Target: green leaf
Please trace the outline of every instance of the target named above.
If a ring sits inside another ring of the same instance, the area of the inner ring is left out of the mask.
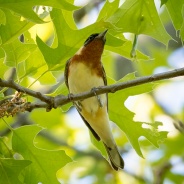
[[[3,62],[4,58],[1,58],[0,61],[0,75],[1,77],[0,78],[3,78],[5,73],[8,69],[9,68],[5,65],[4,64]]]
[[[118,54],[126,58],[131,60],[132,58],[130,54],[131,52],[132,47],[132,43],[130,41],[126,41],[125,43],[120,46],[116,47],[107,45],[108,46],[105,46],[106,49],[113,52]],[[144,55],[144,54],[137,50],[137,54],[136,52],[137,56],[136,54],[137,61],[142,60],[148,60],[150,59],[149,56]]]
[[[95,137],[94,137],[90,131],[89,130],[90,136],[91,141],[95,146],[101,153],[104,158],[108,160],[108,155],[106,150],[102,142],[103,141],[97,141]]]
[[[5,54],[2,48],[0,48],[0,59],[1,59],[5,57]]]
[[[182,40],[184,40],[184,21],[183,21],[180,31],[180,35]],[[182,9],[182,15],[184,20],[184,5]]]
[[[18,63],[17,70],[17,74],[18,80],[21,80],[21,85],[30,85],[30,80],[28,84],[27,82],[28,77],[35,79],[32,83],[34,83],[37,81],[38,81],[42,84],[51,85],[49,84],[54,84],[56,83],[56,79],[53,75],[48,69],[47,64],[46,64],[40,51],[39,51],[37,47],[31,54],[28,58],[28,59],[20,63]],[[27,83],[24,83],[25,82]]]
[[[39,49],[38,48],[33,52],[32,52],[30,56],[26,61],[19,64],[17,72],[20,79],[26,78],[27,77],[31,77],[38,81],[42,84],[47,84],[45,85],[52,84],[56,84],[56,79],[48,69],[48,67]]]
[[[183,24],[180,31],[180,35],[182,40],[184,40],[184,22]]]
[[[47,66],[41,53],[37,47],[31,54],[29,58],[27,58],[25,62],[20,64],[19,63],[18,70],[18,76],[21,78],[28,76],[32,76],[38,73],[38,69],[39,70],[43,68],[42,73],[47,70]]]
[[[161,6],[167,3],[168,0],[161,0]]]
[[[183,155],[184,151],[184,148],[182,142],[183,144],[184,139],[183,134],[180,134],[176,135],[176,136],[166,140],[165,143],[166,147],[164,151],[165,151],[165,154],[164,154],[167,159],[168,159],[174,155],[180,156]],[[173,149],[170,149],[171,148]]]
[[[70,11],[62,10],[63,15],[65,20],[66,23],[67,21],[67,23],[70,27],[72,29],[77,29],[77,27],[75,23],[75,20],[73,18],[73,11]]]
[[[166,31],[161,21],[155,7],[154,2],[153,0],[128,0],[123,3],[120,7],[108,20],[109,21],[113,24],[119,28],[121,28],[122,32],[130,32],[136,34],[136,35],[143,34],[150,36],[167,45],[169,40],[171,39],[171,37]]]
[[[116,0],[111,2],[108,0],[107,0],[104,5],[99,14],[98,17],[97,21],[101,20],[102,18],[105,19],[109,18],[110,16],[114,14],[114,12],[118,9],[119,5],[119,0]]]
[[[0,9],[0,26],[1,24],[5,25],[6,23],[6,17],[4,12]]]
[[[184,21],[182,13],[182,9],[184,4],[184,1],[182,0],[177,0],[177,4],[175,0],[168,0],[166,4],[166,6],[170,15],[174,26],[176,30],[179,30],[181,27]]]
[[[151,142],[154,146],[158,147],[158,142],[163,141],[164,138],[166,138],[167,132],[159,132],[158,130],[158,126],[162,124],[157,122],[152,123],[136,122],[133,121],[134,115],[134,113],[128,110],[124,105],[125,100],[130,96],[132,96],[148,92],[152,90],[153,88],[153,83],[149,83],[147,84],[141,85],[119,91],[114,95],[113,94],[109,94],[109,110],[110,120],[111,120],[117,124],[121,130],[125,133],[131,144],[139,156],[143,157],[138,140],[141,136],[143,136]],[[135,79],[135,74],[133,73],[129,74],[119,81],[117,82],[122,82],[129,81]],[[148,128],[143,128],[144,124],[148,126]]]
[[[77,8],[77,7],[64,0],[60,1],[56,0],[49,1],[51,0],[16,0],[17,1],[11,0],[0,0],[0,7],[12,10],[13,11],[28,19],[33,22],[38,23],[44,23],[44,21],[38,17],[34,11],[33,12],[33,7],[38,6],[36,5],[49,6],[61,9],[65,9],[70,11],[78,9]]]
[[[8,146],[6,142],[4,137],[0,137],[0,158],[11,158],[13,155],[11,150]]]
[[[54,151],[46,150],[35,147],[34,143],[34,139],[37,134],[39,133],[42,128],[32,125],[34,126],[26,126],[16,129],[13,131],[12,144],[13,150],[17,152],[23,156],[25,160],[29,160],[33,163],[25,170],[25,177],[24,183],[34,184],[39,182],[44,183],[59,183],[56,178],[56,173],[60,168],[64,166],[72,160],[66,155],[64,151],[60,150],[58,151]]]
[[[6,16],[6,24],[4,25],[0,25],[0,38],[2,43],[0,44],[7,44],[18,38],[21,34],[33,26],[34,24],[24,20],[25,21],[20,21],[20,17],[16,15],[13,15],[11,11],[4,9],[3,10],[3,11]]]
[[[3,45],[2,47],[5,53],[5,58],[4,63],[8,66],[17,67],[18,63],[19,63],[27,59],[30,55],[37,47],[35,44],[26,44],[22,43],[17,39],[12,42],[8,44]]]
[[[155,59],[153,59],[148,61],[140,61],[137,65],[136,67],[138,71],[141,76],[151,75],[153,74],[155,69],[159,67],[163,67],[163,66],[167,67],[168,65],[167,59],[171,53],[172,51],[170,49],[158,48],[157,46],[149,45],[148,46],[148,47],[151,52],[151,53],[150,57]],[[163,53],[164,51],[164,55]]]
[[[26,160],[22,160],[6,159],[0,158],[0,169],[1,183],[12,184],[21,184],[23,183],[19,180],[18,176],[19,177],[20,172],[24,169],[29,165],[31,164],[31,161]]]

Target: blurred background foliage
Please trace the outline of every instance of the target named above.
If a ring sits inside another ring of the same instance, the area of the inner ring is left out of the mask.
[[[21,113],[14,117],[5,118],[6,122],[15,128],[25,125],[38,125],[45,128],[36,137],[34,141],[35,146],[47,150],[55,150],[64,149],[67,155],[75,161],[69,163],[57,172],[57,178],[61,183],[72,184],[123,184],[128,184],[151,183],[158,184],[162,183],[167,184],[184,183],[184,110],[184,82],[182,77],[174,79],[166,80],[155,84],[153,91],[139,95],[131,96],[125,101],[125,106],[131,111],[135,113],[134,120],[141,122],[152,122],[156,121],[164,123],[158,130],[168,131],[168,137],[164,141],[159,143],[161,147],[157,148],[150,144],[148,140],[143,137],[138,138],[144,158],[139,157],[122,131],[114,124],[112,124],[113,133],[121,153],[125,161],[125,170],[116,172],[111,169],[108,163],[90,141],[90,137],[87,129],[73,107],[68,112],[64,112],[68,107],[60,109],[52,109],[51,113],[46,113],[44,109],[37,109],[30,113]],[[41,7],[34,10],[43,17],[46,23],[33,25],[31,21],[24,25],[31,28],[18,38],[21,41],[30,45],[23,49],[22,43],[7,43],[2,49],[9,51],[10,46],[17,49],[17,56],[7,55],[10,57],[16,57],[16,59],[8,58],[4,59],[4,53],[0,48],[0,76],[6,79],[11,78],[21,81],[21,85],[28,86],[37,91],[55,95],[61,92],[68,94],[62,85],[64,79],[60,71],[49,72],[43,56],[40,51],[35,45],[37,38],[37,43],[42,47],[38,37],[48,45],[55,49],[59,44],[54,31],[53,23],[46,7]],[[168,10],[172,7],[172,1],[168,0],[167,7],[164,5],[160,7],[161,3],[165,3],[166,1],[155,0],[155,4],[161,20],[172,39],[165,45],[148,36],[143,35],[139,35],[137,49],[141,52],[137,59],[132,59],[125,56],[130,55],[132,44],[127,47],[127,54],[123,57],[116,53],[105,49],[102,60],[108,77],[118,80],[130,73],[135,72],[136,76],[144,76],[171,70],[172,69],[184,67],[184,51],[179,32],[179,26],[172,20],[178,15],[171,15]],[[105,2],[102,0],[84,1],[76,0],[75,5],[83,7],[74,12],[74,21],[79,29],[83,28],[95,22]],[[4,142],[11,147],[11,133],[9,129],[2,119],[0,121],[0,133],[1,139],[0,146]],[[5,96],[12,95],[12,89],[6,90],[2,89]],[[124,35],[128,40],[133,41],[133,34],[125,33]],[[75,30],[75,24],[69,18],[67,24]],[[10,19],[16,17],[6,9]],[[29,57],[25,54],[19,54],[21,49],[23,53],[29,51]],[[32,97],[27,96],[26,101],[32,101]],[[67,21],[67,14],[72,13],[65,11],[65,18]],[[39,59],[39,63],[34,63],[34,58]],[[184,1],[178,1],[182,6]],[[53,67],[51,62],[49,67]],[[59,163],[59,158],[55,158]],[[70,34],[67,38],[70,40]],[[26,60],[26,64],[22,61]],[[58,88],[59,84],[62,87]],[[49,166],[52,167],[52,162]],[[3,37],[1,41],[3,44]],[[62,68],[65,66],[58,66]],[[3,24],[2,18],[1,24]]]

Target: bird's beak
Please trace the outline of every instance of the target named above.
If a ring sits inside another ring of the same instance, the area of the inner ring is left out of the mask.
[[[106,30],[100,33],[96,38],[99,38],[105,41],[105,36],[108,30],[107,28]]]

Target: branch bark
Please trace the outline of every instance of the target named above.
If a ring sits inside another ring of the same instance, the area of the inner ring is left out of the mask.
[[[45,95],[39,92],[34,91],[24,87],[17,84],[12,80],[7,80],[0,79],[0,86],[3,87],[8,87],[16,90],[23,93],[34,97],[40,100],[41,102],[25,104],[21,105],[23,106],[25,105],[26,110],[30,111],[36,108],[47,108],[45,109],[49,110],[52,108],[56,108],[60,106],[64,105],[70,102],[81,100],[94,96],[95,96],[94,91],[90,91],[74,95],[67,95],[69,96],[60,95],[53,97]],[[140,77],[136,79],[107,86],[102,86],[95,89],[95,93],[98,95],[106,93],[114,93],[117,91],[136,86],[141,85],[147,83],[154,82],[166,79],[182,76],[184,76],[184,68],[178,68],[180,69],[176,69],[169,71],[161,73],[143,77]]]

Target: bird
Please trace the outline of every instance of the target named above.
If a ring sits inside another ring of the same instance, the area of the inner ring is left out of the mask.
[[[73,95],[92,90],[94,92],[95,96],[88,98],[83,100],[75,101],[73,103],[84,122],[89,129],[93,135],[98,141],[102,141],[104,145],[108,155],[108,160],[112,168],[117,171],[124,168],[124,161],[119,152],[111,131],[109,118],[108,113],[108,94],[95,95],[95,88],[107,85],[107,80],[105,71],[101,61],[101,58],[106,40],[106,34],[108,30],[106,30],[100,33],[95,33],[89,36],[84,43],[84,44],[66,63],[64,74],[65,78],[65,83],[69,91],[69,95]]]

